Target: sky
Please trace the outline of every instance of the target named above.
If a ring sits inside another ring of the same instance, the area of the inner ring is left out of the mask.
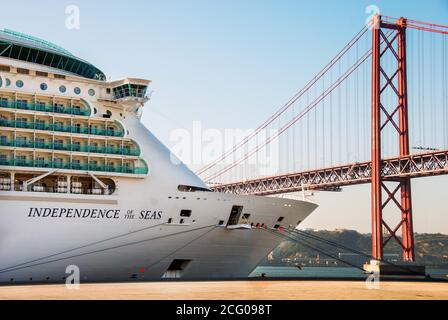
[[[191,129],[193,122],[200,121],[203,127],[221,130],[228,128],[255,128],[285,102],[331,59],[363,25],[368,16],[365,9],[370,5],[376,5],[384,15],[396,17],[401,16],[448,25],[448,0],[411,1],[335,0],[291,1],[244,0],[122,1],[57,1],[51,0],[29,1],[18,0],[2,3],[0,14],[0,28],[8,28],[42,38],[57,44],[97,66],[112,80],[127,76],[151,79],[151,101],[147,104],[141,121],[169,147],[175,142],[170,141],[170,133],[177,128]],[[323,229],[347,228],[370,233],[370,185],[348,187],[339,193],[318,192],[313,198],[320,206],[304,223],[304,227]],[[445,200],[448,177],[437,177],[413,180],[413,196],[415,231],[448,233],[448,211]],[[68,29],[65,23],[67,18],[66,9],[69,5],[78,6],[80,15],[80,29]]]

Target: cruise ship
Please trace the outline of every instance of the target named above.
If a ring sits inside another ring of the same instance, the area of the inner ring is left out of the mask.
[[[0,284],[64,282],[74,266],[78,268],[81,282],[136,281],[171,279],[218,279],[247,277],[282,239],[272,232],[279,228],[296,228],[317,206],[313,201],[216,193],[184,164],[173,160],[173,154],[140,121],[144,106],[149,100],[147,91],[150,81],[131,77],[110,82],[100,69],[59,46],[44,40],[11,30],[0,30]]]

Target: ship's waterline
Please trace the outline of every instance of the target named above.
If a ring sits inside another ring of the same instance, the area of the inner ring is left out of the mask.
[[[13,283],[49,281],[65,281],[67,265],[79,267],[81,279],[87,281],[134,281],[166,278],[199,279],[246,277],[281,240],[265,229],[295,228],[318,206],[309,201],[215,193],[196,175],[183,164],[172,161],[172,154],[140,121],[143,106],[149,99],[146,93],[150,80],[130,78],[109,82],[98,68],[58,47],[39,39],[4,30],[0,35],[0,43],[11,45],[11,52],[3,51],[0,57],[0,189],[0,283]],[[42,53],[51,56],[51,60],[41,59]],[[67,60],[65,64],[52,63],[59,59]],[[27,55],[14,55],[19,49]]]

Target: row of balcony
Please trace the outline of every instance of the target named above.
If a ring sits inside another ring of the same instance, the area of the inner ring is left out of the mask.
[[[0,100],[0,107],[15,109],[19,109],[37,111],[56,113],[65,114],[75,115],[90,116],[90,109],[85,108],[64,106],[58,105],[51,105],[40,103],[31,103],[20,101],[10,101]]]
[[[35,141],[27,141],[4,139],[0,139],[0,146],[15,147],[30,148],[34,148],[56,150],[66,151],[81,152],[85,152],[107,154],[137,156],[141,153],[137,148],[123,147],[106,147],[91,145],[70,144],[60,143],[47,142]]]
[[[54,161],[56,162],[41,160],[24,160],[18,159],[10,160],[0,159],[0,166],[15,166],[24,167],[47,168],[62,169],[75,170],[94,171],[115,173],[138,174],[148,174],[148,169],[144,167],[134,168],[126,166],[104,165],[92,164],[88,163],[68,162],[62,162]]]
[[[19,120],[14,120],[0,119],[0,126],[16,128],[53,131],[71,133],[89,134],[96,135],[118,137],[124,137],[124,130],[117,130],[105,129],[93,127],[88,127],[74,126],[58,124],[49,124],[37,122],[31,122]]]

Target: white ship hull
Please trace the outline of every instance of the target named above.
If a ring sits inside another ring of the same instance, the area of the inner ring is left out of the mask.
[[[186,279],[203,279],[247,277],[260,261],[280,242],[281,238],[262,228],[246,228],[230,229],[223,225],[216,225],[221,220],[227,221],[232,204],[244,205],[245,211],[251,212],[251,220],[261,224],[271,225],[281,216],[285,217],[282,224],[295,226],[298,221],[302,221],[317,206],[309,202],[296,201],[283,199],[254,197],[243,197],[206,192],[195,192],[183,199],[163,201],[156,195],[148,199],[152,206],[123,201],[119,201],[121,205],[94,205],[87,203],[71,203],[32,201],[2,200],[0,220],[0,283],[35,282],[56,282],[65,280],[67,266],[76,265],[80,268],[81,281],[120,281],[161,280],[173,259],[185,259],[191,261],[179,278]],[[66,217],[65,213],[59,218],[60,208],[98,209],[119,210],[118,218]],[[179,208],[184,206],[187,202],[196,214],[183,224],[166,224],[165,216],[169,216],[170,207],[177,214]],[[31,208],[59,208],[53,216],[45,217],[29,216]],[[160,219],[140,219],[139,211],[153,210],[162,211]],[[132,219],[125,219],[125,213],[129,210],[134,210],[136,216]],[[2,199],[14,196],[3,192]],[[17,192],[17,197],[28,197],[22,192]]]

